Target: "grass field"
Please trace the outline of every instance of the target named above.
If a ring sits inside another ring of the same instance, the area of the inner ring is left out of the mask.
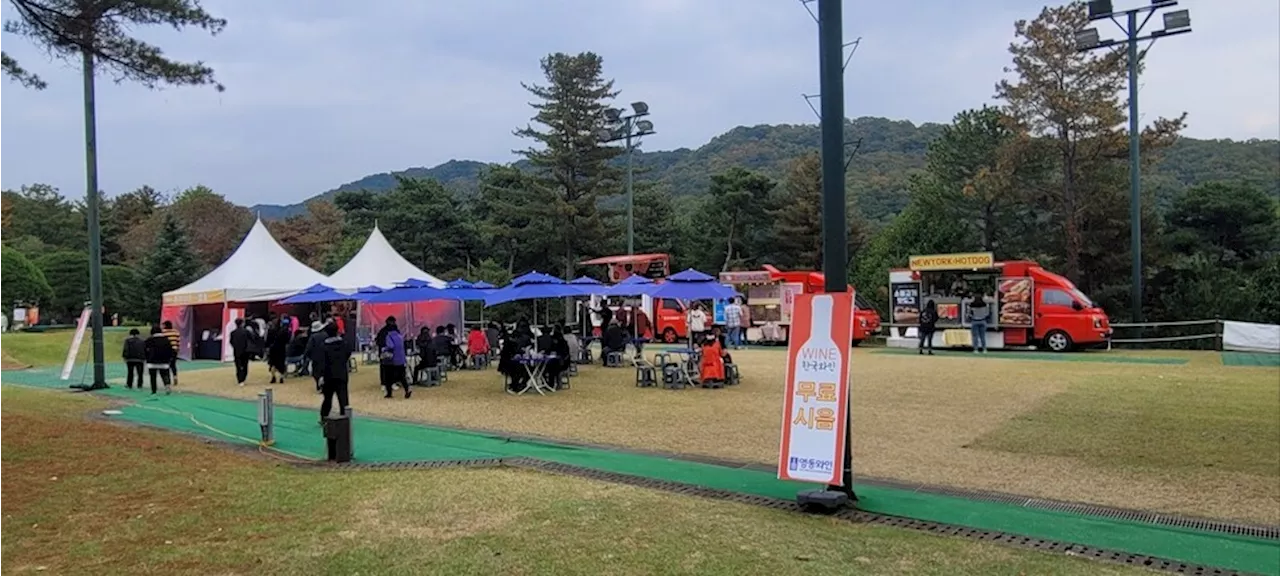
[[[3,334],[0,346],[3,350],[4,367],[60,365],[64,362],[74,336],[74,330],[59,330],[43,333],[16,332]],[[128,329],[113,328],[104,332],[104,349],[107,361],[116,361],[120,359],[123,342],[128,335]],[[91,338],[87,333],[80,346],[78,358],[81,362],[90,361],[92,357]],[[145,334],[148,327],[139,327]]]
[[[7,573],[182,574],[701,574],[835,575],[840,574],[1138,574],[1146,571],[891,528],[855,525],[829,519],[668,494],[574,478],[507,469],[353,472],[341,473],[302,468],[183,436],[116,425],[83,416],[106,406],[99,398],[5,387],[3,391],[3,464],[11,474],[4,484],[3,562]]]
[[[1280,524],[1280,369],[1225,367],[1213,353],[1092,353],[1073,361],[960,355],[926,358],[859,349],[855,354],[853,376],[855,470],[858,474],[1144,509]],[[444,387],[420,390],[412,399],[382,400],[374,366],[363,367],[352,379],[352,405],[364,413],[457,426],[772,464],[777,452],[785,355],[780,348],[734,352],[745,378],[741,386],[732,389],[671,391],[635,388],[632,370],[585,367],[569,391],[546,397],[505,395],[496,372],[453,372]],[[186,373],[179,389],[246,399],[254,398],[268,380],[262,364],[253,365],[249,387],[235,387],[230,368]],[[277,401],[300,406],[318,406],[309,378],[274,386]],[[1182,364],[1108,363],[1108,355],[1184,359]]]

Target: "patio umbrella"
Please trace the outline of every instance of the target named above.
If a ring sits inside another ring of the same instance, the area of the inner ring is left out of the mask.
[[[409,278],[404,281],[396,284],[396,287],[416,288],[427,287],[431,287],[431,283],[421,279]]]
[[[486,290],[493,290],[498,288],[492,284],[482,281],[477,281],[472,286],[477,289]]]
[[[607,293],[610,288],[599,281],[589,277],[584,276],[575,279],[569,282],[570,285],[575,287],[580,290],[582,295],[602,295]]]
[[[366,301],[371,297],[376,294],[382,293],[384,290],[378,286],[368,285],[357,289],[356,293],[352,295],[352,299],[359,301]]]
[[[412,286],[403,283],[396,287],[376,293],[369,294],[363,301],[370,303],[401,303],[434,300],[456,300],[460,299],[444,290],[432,287],[428,285]]]
[[[681,300],[725,299],[734,297],[737,293],[732,288],[720,283],[713,277],[693,269],[688,269],[668,277],[665,282],[654,285],[645,292],[650,297]]]
[[[486,306],[492,306],[504,303],[521,300],[583,296],[582,292],[578,286],[571,285],[556,277],[534,271],[517,278],[508,286],[492,291],[484,298]]]
[[[281,300],[282,303],[287,304],[312,303],[334,301],[351,299],[351,296],[337,291],[333,288],[326,285],[317,283],[292,296]]]
[[[656,286],[653,280],[642,276],[632,275],[615,285],[609,288],[604,294],[610,296],[640,296],[646,294]]]

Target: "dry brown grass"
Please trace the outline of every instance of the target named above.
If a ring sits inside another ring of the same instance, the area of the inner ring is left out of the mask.
[[[1263,474],[1195,465],[1169,467],[1135,466],[1035,450],[1007,451],[973,446],[1018,419],[1031,417],[1051,399],[1086,383],[1113,382],[1117,385],[1158,378],[1162,386],[1191,386],[1221,378],[1224,370],[1214,356],[1196,354],[1186,366],[902,356],[856,351],[853,378],[855,470],[858,474],[1164,511],[1270,522],[1280,522],[1280,472]],[[496,430],[650,450],[677,452],[772,464],[776,457],[780,427],[780,405],[785,356],[781,350],[752,350],[734,352],[744,376],[742,385],[730,389],[673,391],[635,388],[632,370],[584,367],[570,390],[545,397],[505,395],[497,372],[453,372],[446,386],[419,390],[411,400],[381,398],[375,366],[364,367],[352,378],[352,405],[365,413],[475,429]],[[256,363],[251,370],[251,386],[235,387],[229,369],[184,373],[181,389],[247,399],[254,398],[268,378],[264,368]],[[274,386],[279,402],[301,406],[319,404],[309,378]],[[1274,370],[1232,368],[1229,376],[1250,386],[1276,386],[1274,413],[1280,414],[1280,382]],[[1222,438],[1222,450],[1234,449],[1230,438]],[[1273,423],[1280,438],[1280,421]]]

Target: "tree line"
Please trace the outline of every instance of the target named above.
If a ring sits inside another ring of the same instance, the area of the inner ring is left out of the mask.
[[[962,111],[928,144],[925,167],[910,177],[906,205],[891,218],[867,219],[856,188],[847,207],[851,281],[878,306],[887,303],[887,272],[919,253],[991,251],[1000,259],[1032,259],[1069,277],[1117,318],[1129,313],[1129,210],[1123,53],[1075,53],[1074,32],[1086,23],[1083,4],[1046,8],[1033,20],[1016,22],[1009,78],[995,85],[993,105]],[[355,254],[375,223],[406,258],[433,275],[503,282],[533,268],[569,278],[584,272],[575,263],[590,257],[624,253],[626,244],[620,147],[600,143],[596,137],[618,92],[596,53],[552,54],[541,60],[543,79],[523,86],[533,98],[531,122],[514,130],[526,143],[520,164],[485,169],[472,196],[460,197],[435,180],[400,178],[388,192],[348,191],[308,204],[306,213],[267,223],[275,236],[296,258],[325,273],[333,272]],[[1274,196],[1252,184],[1227,179],[1190,188],[1159,204],[1147,188],[1142,209],[1146,314],[1154,320],[1214,317],[1280,323],[1280,209]],[[786,269],[817,269],[821,262],[821,159],[814,153],[795,157],[780,179],[733,164],[710,173],[704,194],[675,195],[638,173],[634,201],[637,252],[670,252],[677,268],[692,267],[709,272],[773,265]],[[146,188],[104,200],[103,231],[108,306],[139,320],[157,316],[160,293],[179,287],[222,261],[252,224],[253,214],[198,186],[170,197]],[[40,301],[57,314],[75,315],[88,294],[82,207],[43,185],[4,192],[4,297]],[[1150,166],[1177,139],[1186,118],[1158,118],[1143,129],[1143,166]]]

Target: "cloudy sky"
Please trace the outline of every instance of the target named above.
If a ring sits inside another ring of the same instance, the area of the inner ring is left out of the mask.
[[[811,123],[815,119],[800,94],[818,92],[817,27],[798,0],[503,0],[320,2],[312,0],[205,0],[206,8],[230,22],[219,37],[149,29],[142,33],[177,58],[207,60],[228,89],[222,94],[206,88],[148,90],[99,82],[98,123],[101,185],[111,195],[146,184],[170,192],[202,182],[241,204],[294,202],[368,174],[455,160],[509,161],[522,143],[510,133],[529,119],[528,96],[519,82],[540,80],[539,57],[551,52],[597,51],[626,102],[640,98],[650,103],[658,134],[645,144],[650,150],[697,146],[735,126],[765,123]],[[1012,0],[917,0],[910,2],[845,1],[845,38],[863,38],[846,76],[846,114],[944,123],[958,110],[988,102],[1005,65],[1015,19],[1035,17],[1038,3]],[[1280,138],[1280,3],[1275,0],[1183,0],[1192,11],[1194,33],[1157,43],[1140,84],[1144,118],[1190,112],[1187,135],[1205,138]],[[4,188],[45,181],[72,195],[83,194],[83,132],[79,72],[5,34],[2,48],[50,82],[47,91],[33,92],[5,80],[0,90]],[[1138,6],[1145,0],[1115,0],[1116,9]]]

